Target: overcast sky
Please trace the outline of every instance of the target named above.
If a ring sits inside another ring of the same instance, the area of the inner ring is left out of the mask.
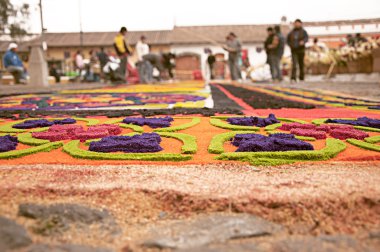
[[[344,19],[371,18],[380,17],[380,0],[264,0],[260,1],[254,0],[43,0],[43,14],[45,26],[49,32],[76,32],[80,30],[79,10],[81,9],[83,31],[111,31],[118,30],[122,26],[126,26],[130,30],[148,30],[171,29],[175,23],[177,26],[187,25],[245,24],[278,23],[283,15],[290,20],[300,18],[305,21],[333,20]],[[40,25],[38,0],[12,0],[16,5],[23,2],[31,4],[31,26],[32,32],[40,32]]]

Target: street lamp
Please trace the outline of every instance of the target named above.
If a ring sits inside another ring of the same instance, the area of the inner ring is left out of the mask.
[[[40,17],[41,27],[41,35],[40,37],[42,48],[45,52],[47,49],[47,45],[45,41],[44,40],[44,33],[45,33],[47,29],[44,26],[43,17],[43,13],[42,0],[39,0]]]

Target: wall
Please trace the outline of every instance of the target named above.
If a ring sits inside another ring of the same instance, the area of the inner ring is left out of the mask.
[[[204,78],[208,79],[209,73],[208,67],[206,63],[208,55],[204,51],[205,48],[208,48],[212,50],[213,54],[223,53],[225,56],[225,60],[227,60],[228,56],[225,50],[219,47],[213,45],[205,44],[197,44],[193,45],[189,44],[185,44],[181,45],[172,45],[171,50],[174,54],[191,53],[199,54],[201,57],[201,67],[202,73]],[[252,66],[260,66],[266,63],[266,55],[263,49],[259,54],[256,50],[257,47],[263,48],[263,45],[260,43],[250,43],[248,44],[243,44],[243,49],[248,49],[248,55]],[[290,51],[287,47],[284,55],[288,56],[290,55]]]
[[[355,25],[345,25],[337,26],[339,25],[327,26],[309,26],[311,27],[306,26],[305,28],[311,36],[312,35],[329,35],[333,34],[340,35],[338,34],[343,35],[359,33],[379,33],[380,31],[380,24],[359,24]]]

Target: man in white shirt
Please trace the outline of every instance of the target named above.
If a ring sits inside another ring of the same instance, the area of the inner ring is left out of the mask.
[[[146,42],[146,38],[143,34],[140,39],[141,40],[137,42],[136,47],[137,59],[138,57],[137,67],[139,72],[140,82],[143,83],[150,83],[153,81],[152,72],[153,68],[149,61],[145,60],[144,61],[144,56],[150,53],[149,45]]]

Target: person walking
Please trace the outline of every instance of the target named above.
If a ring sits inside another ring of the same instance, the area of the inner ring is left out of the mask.
[[[127,71],[128,57],[131,53],[131,51],[128,45],[125,40],[125,37],[127,33],[127,28],[122,26],[119,32],[115,37],[114,40],[114,46],[116,53],[120,59],[120,73],[126,80]]]
[[[216,61],[216,57],[213,54],[211,50],[211,49],[206,48],[208,49],[206,50],[208,55],[207,60],[207,62],[209,67],[210,75],[210,79],[213,80],[214,78],[214,65]]]
[[[241,54],[241,44],[236,35],[232,32],[226,37],[226,45],[222,48],[225,49],[228,53],[228,64],[230,71],[232,81],[233,80],[237,80],[241,79],[241,74],[239,64],[239,58]]]
[[[16,84],[25,84],[26,82],[25,69],[22,62],[17,53],[18,45],[15,43],[10,43],[8,49],[5,54],[3,58],[3,65],[6,69],[7,71],[13,75]]]
[[[146,42],[146,36],[142,35],[136,45],[136,51],[138,60],[137,65],[138,71],[139,73],[140,83],[150,83],[153,81],[153,77],[151,73],[153,72],[153,68],[149,60],[144,60],[144,56],[150,53],[149,45]]]
[[[287,37],[287,43],[291,49],[292,61],[292,65],[291,82],[293,82],[297,81],[296,75],[297,73],[297,65],[299,69],[299,80],[302,81],[304,80],[304,65],[305,49],[305,45],[309,39],[308,34],[304,29],[302,25],[302,21],[300,19],[296,19],[294,23],[294,27],[292,31],[290,31]]]

